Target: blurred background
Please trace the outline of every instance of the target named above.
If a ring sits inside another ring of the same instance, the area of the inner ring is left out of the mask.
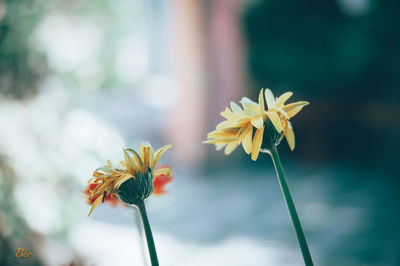
[[[149,265],[137,225],[137,217],[134,209],[103,204],[87,219],[89,207],[82,193],[94,169],[105,164],[107,159],[117,164],[121,159],[124,146],[137,149],[141,141],[148,139],[156,149],[170,142],[174,146],[161,160],[173,168],[175,179],[168,187],[168,195],[148,198],[147,206],[161,265],[169,266],[204,265],[304,265],[270,158],[265,154],[255,163],[239,148],[229,157],[202,142],[222,119],[219,114],[232,101],[238,102],[245,95],[256,101],[260,88],[270,88],[277,95],[289,90],[295,92],[292,101],[306,100],[312,103],[292,120],[296,136],[296,148],[292,153],[284,140],[279,148],[288,180],[316,265],[400,265],[398,246],[400,240],[399,205],[400,91],[400,5],[398,1],[348,0],[325,1],[233,0],[202,1],[198,0],[99,0],[95,1],[61,0],[0,0],[0,265]],[[32,255],[29,259],[14,259],[17,248],[31,249]]]

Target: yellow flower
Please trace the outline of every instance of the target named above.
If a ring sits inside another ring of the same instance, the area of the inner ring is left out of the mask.
[[[113,199],[117,196],[122,201],[127,204],[136,204],[139,200],[143,200],[149,196],[154,190],[162,192],[162,188],[154,187],[154,183],[156,186],[165,185],[172,176],[170,168],[166,167],[155,169],[161,156],[172,145],[167,145],[153,153],[153,149],[149,143],[145,142],[140,145],[140,155],[135,151],[131,149],[124,149],[124,155],[125,159],[121,164],[121,168],[115,168],[109,160],[105,167],[98,168],[94,171],[93,176],[89,181],[89,185],[87,190],[89,203],[93,204],[88,215],[101,203],[108,199]],[[156,180],[158,176],[164,178],[163,183]]]
[[[216,145],[217,151],[225,147],[225,154],[228,155],[233,152],[236,147],[241,144],[247,154],[250,154],[254,161],[258,156],[261,146],[262,138],[264,130],[264,122],[267,114],[264,107],[264,99],[262,90],[259,95],[259,104],[256,103],[246,97],[242,98],[241,102],[243,109],[235,103],[231,101],[231,109],[227,108],[220,114],[227,120],[220,123],[215,130],[208,134],[208,139],[202,143],[212,144]],[[253,127],[256,128],[253,140]]]
[[[202,143],[215,144],[217,151],[225,147],[225,154],[228,155],[241,143],[247,155],[251,153],[252,160],[256,160],[262,147],[263,139],[268,140],[267,142],[278,144],[283,136],[285,135],[292,151],[294,147],[294,134],[289,119],[299,112],[308,102],[303,101],[285,105],[286,100],[293,94],[288,92],[275,99],[272,93],[268,88],[265,92],[265,98],[268,109],[265,110],[263,89],[261,89],[257,103],[245,97],[239,102],[243,105],[243,109],[235,103],[231,101],[231,109],[227,108],[221,114],[226,120],[217,125],[216,129],[207,135],[207,140]],[[253,127],[256,129],[253,137]]]

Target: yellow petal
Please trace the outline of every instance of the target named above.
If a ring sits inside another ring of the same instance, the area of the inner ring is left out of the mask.
[[[294,132],[291,125],[289,123],[285,136],[291,151],[293,151],[295,147],[295,139]]]
[[[275,104],[275,107],[280,108],[284,105],[284,103],[294,94],[291,92],[285,92],[285,93],[278,97]]]
[[[240,102],[244,108],[247,107],[249,108],[258,107],[258,104],[250,99],[246,97],[243,97]]]
[[[269,109],[272,111],[274,111],[283,115],[283,117],[284,115],[286,119],[289,119],[290,118],[287,114],[282,108],[273,107]]]
[[[309,102],[304,101],[301,101],[293,103],[283,106],[282,108],[287,114],[289,117],[290,118],[297,114],[298,112],[302,110],[303,107],[309,104]]]
[[[167,145],[157,150],[154,156],[153,166],[153,170],[156,165],[157,165],[158,161],[162,155],[165,151],[172,147],[172,145],[170,144]]]
[[[93,203],[89,212],[88,217],[90,216],[90,215],[97,206],[98,205],[102,202],[102,196],[99,196]]]
[[[232,142],[236,141],[239,139],[236,137],[232,137],[228,138],[222,138],[206,140],[201,143],[205,144],[228,144]]]
[[[242,134],[244,136],[242,142],[243,147],[246,153],[249,154],[252,152],[252,139],[253,127],[250,125],[248,129]]]
[[[131,173],[133,175],[135,171],[135,164],[131,157],[129,155],[126,151],[126,149],[122,150],[124,151],[125,163],[125,165],[129,173]]]
[[[222,147],[223,149],[226,144],[222,144],[218,143],[214,145],[216,145],[216,150],[218,151],[222,149]]]
[[[273,94],[271,90],[270,89],[266,89],[265,92],[265,97],[267,104],[268,109],[275,106],[275,99]]]
[[[245,114],[251,117],[253,117],[259,115],[259,109],[245,108],[244,110]]]
[[[261,92],[260,90],[258,101],[261,111],[262,112],[265,110],[263,93],[263,89],[261,89]]]
[[[217,130],[210,132],[207,136],[207,138],[218,138],[231,137],[235,137],[238,131],[238,129],[227,129],[223,130]]]
[[[279,134],[282,130],[282,128],[281,121],[279,115],[275,112],[267,112],[267,114],[268,118],[269,118]]]
[[[232,123],[232,121],[227,120],[225,121],[224,121],[218,124],[216,128],[218,130],[220,130],[228,128],[232,128],[234,127],[234,123]]]
[[[225,149],[225,155],[230,155],[239,144],[239,141],[235,141],[237,142],[232,142],[227,145]]]
[[[237,119],[232,123],[234,127],[241,127],[248,123],[250,123],[248,122],[252,119],[251,118],[246,116],[244,116],[240,117],[239,119]]]
[[[264,127],[261,128],[256,130],[253,141],[253,145],[252,150],[251,159],[255,161],[256,160],[257,160],[261,146],[263,137]]]
[[[258,118],[251,120],[251,124],[255,127],[259,129],[260,128],[264,126],[264,120],[262,116],[259,116]]]
[[[140,146],[140,153],[142,160],[144,164],[144,168],[151,167],[150,165],[151,160],[150,156],[151,157],[150,151],[151,145],[147,142],[142,142]],[[145,170],[147,169],[142,169]]]
[[[134,162],[135,160],[136,166],[140,169],[138,170],[142,170],[143,166],[143,163],[138,153],[132,149],[128,148],[127,150],[126,148],[126,151],[131,153],[134,157]]]
[[[161,168],[156,170],[154,176],[154,177],[162,174],[165,175],[169,176],[170,177],[172,176],[172,172],[170,168],[164,167],[166,168]]]
[[[231,119],[235,117],[235,113],[234,115],[231,110],[227,107],[226,107],[224,111],[220,113],[221,115],[222,116],[227,119]]]
[[[123,176],[117,180],[117,181],[114,186],[115,189],[119,189],[119,188],[123,183],[131,178],[135,178],[133,176],[129,175],[125,175]]]

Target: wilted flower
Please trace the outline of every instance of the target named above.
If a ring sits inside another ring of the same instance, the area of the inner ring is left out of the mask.
[[[247,155],[251,153],[251,159],[256,160],[262,147],[263,141],[268,146],[271,144],[278,144],[284,135],[285,136],[291,149],[294,150],[294,133],[289,119],[299,112],[308,102],[303,101],[285,105],[286,100],[292,95],[292,92],[287,92],[275,99],[271,91],[266,88],[265,95],[268,109],[265,110],[263,89],[261,89],[257,103],[245,97],[239,102],[242,104],[243,109],[235,103],[231,101],[231,109],[227,108],[221,114],[226,120],[217,125],[216,129],[207,135],[207,140],[202,143],[216,144],[217,151],[225,147],[225,154],[228,155],[241,143]],[[256,130],[253,136],[253,128]]]
[[[135,151],[131,149],[124,149],[124,155],[125,159],[121,164],[120,168],[113,167],[109,160],[107,165],[96,169],[93,174],[93,178],[89,179],[89,184],[86,192],[88,195],[88,201],[92,206],[89,214],[101,203],[107,201],[115,205],[115,200],[118,198],[123,202],[130,205],[135,205],[140,201],[142,201],[154,192],[156,194],[162,194],[164,191],[164,186],[168,183],[172,181],[172,175],[170,167],[161,167],[156,169],[158,161],[163,153],[172,146],[168,144],[154,153],[153,149],[149,143],[145,142],[140,145],[140,155]]]

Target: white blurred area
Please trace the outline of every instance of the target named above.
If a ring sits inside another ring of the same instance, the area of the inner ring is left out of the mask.
[[[127,265],[128,261],[137,265],[144,265],[140,240],[135,224],[126,224],[133,215],[125,208],[111,210],[109,206],[101,206],[97,211],[101,214],[86,218],[89,208],[82,192],[85,188],[93,170],[105,164],[107,159],[118,165],[124,147],[138,148],[141,141],[149,140],[156,149],[170,142],[178,151],[165,156],[165,163],[170,163],[173,159],[194,163],[201,158],[203,148],[200,143],[204,135],[204,119],[201,114],[204,107],[204,99],[198,98],[204,93],[204,65],[192,61],[190,54],[203,52],[198,47],[195,51],[187,41],[192,38],[184,35],[187,30],[197,30],[198,25],[192,25],[189,17],[183,29],[170,19],[176,15],[165,3],[157,4],[157,1],[127,0],[113,3],[107,15],[102,17],[94,12],[74,12],[72,8],[61,5],[49,9],[33,33],[31,42],[32,48],[45,54],[50,72],[43,80],[35,97],[23,102],[0,99],[0,124],[5,125],[0,132],[0,150],[8,165],[16,172],[13,193],[18,210],[32,231],[39,236],[34,248],[47,265],[67,265],[78,257],[91,265]],[[206,248],[194,243],[189,245],[166,233],[155,231],[162,265],[194,265],[192,256],[183,254],[197,253],[197,265],[204,264],[216,251],[227,252],[226,246]],[[111,221],[104,218],[101,210],[114,211],[116,219]],[[195,5],[178,3],[196,12]],[[179,43],[179,50],[175,50],[179,38],[184,41]],[[244,248],[233,243],[227,242],[237,248]],[[171,33],[166,36],[162,36],[167,29]],[[249,241],[249,247],[258,245]],[[186,61],[176,65],[182,58]],[[193,78],[184,77],[189,73]]]
[[[167,266],[185,266],[189,265],[198,266],[208,265],[213,266],[225,265],[240,266],[246,265],[251,266],[258,266],[261,261],[267,265],[302,265],[302,263],[292,259],[294,251],[290,251],[287,247],[278,242],[262,242],[249,238],[237,238],[233,237],[214,244],[203,245],[195,242],[183,242],[178,240],[172,235],[155,231],[155,238],[160,264]],[[87,223],[71,233],[70,238],[72,244],[78,248],[82,254],[93,259],[87,262],[100,266],[105,266],[112,265],[121,266],[131,264],[139,266],[150,265],[144,261],[143,256],[141,252],[140,237],[136,230],[131,227],[125,226],[112,226],[99,222]],[[98,233],[100,232],[109,232],[106,236]],[[96,241],[92,241],[95,237]]]
[[[122,158],[122,150],[125,146],[137,149],[141,141],[149,140],[156,149],[168,143],[174,146],[162,159],[161,163],[170,164],[174,170],[195,166],[205,157],[205,149],[201,142],[206,137],[207,121],[215,124],[216,116],[207,117],[208,112],[219,113],[230,100],[238,98],[243,80],[240,67],[242,52],[237,17],[241,4],[226,1],[210,4],[215,11],[209,21],[213,31],[206,33],[204,26],[207,22],[200,1],[175,0],[171,5],[162,1],[123,0],[113,3],[109,21],[91,13],[85,15],[61,9],[49,10],[35,31],[32,46],[45,53],[50,69],[48,76],[44,79],[35,98],[23,102],[0,100],[0,124],[5,125],[0,132],[0,152],[15,172],[16,178],[13,193],[18,209],[30,228],[40,236],[35,248],[46,265],[67,265],[79,258],[86,265],[146,265],[141,241],[131,208],[112,208],[106,204],[99,206],[90,218],[86,218],[89,208],[82,193],[94,169],[105,164],[109,158],[116,165]],[[303,265],[296,244],[286,245],[275,234],[258,236],[257,225],[254,230],[234,206],[251,206],[247,215],[262,216],[249,222],[264,227],[265,213],[256,207],[257,202],[264,202],[264,196],[251,200],[253,183],[248,186],[249,195],[241,194],[243,184],[222,183],[210,187],[210,181],[194,181],[189,172],[176,176],[176,183],[168,186],[169,194],[149,200],[148,209],[161,264],[166,266],[227,265]],[[210,37],[213,48],[208,66],[205,41]],[[283,222],[272,213],[268,218],[278,224]],[[214,199],[212,209],[203,199]],[[283,215],[276,215],[289,221],[282,204]],[[238,44],[227,47],[226,39]],[[259,195],[264,195],[264,184],[259,189]],[[232,199],[239,201],[232,204]]]

